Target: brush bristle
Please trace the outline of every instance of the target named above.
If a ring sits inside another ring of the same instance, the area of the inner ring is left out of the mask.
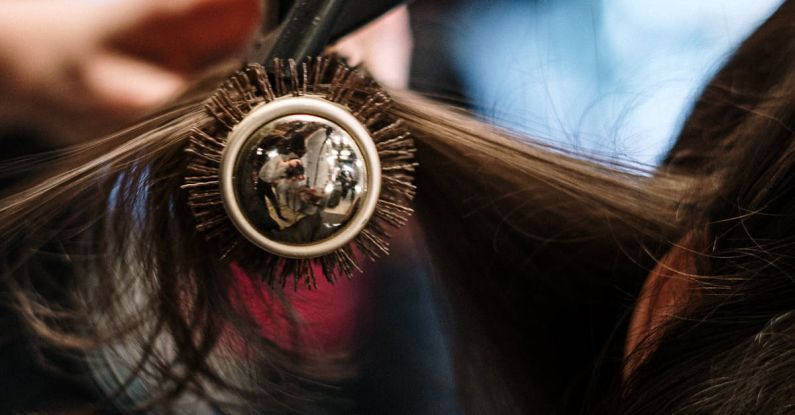
[[[318,57],[299,62],[274,59],[272,75],[259,65],[249,65],[229,78],[205,103],[207,121],[197,124],[205,127],[190,130],[186,151],[189,157],[183,189],[188,192],[188,202],[196,221],[196,228],[217,251],[219,260],[227,262],[234,261],[252,275],[258,275],[270,284],[286,285],[290,278],[294,287],[301,285],[311,288],[317,287],[315,272],[317,267],[331,284],[340,276],[351,278],[356,270],[361,272],[360,260],[363,255],[373,260],[389,253],[389,230],[406,224],[413,211],[410,206],[416,190],[413,181],[415,147],[411,135],[400,121],[389,115],[390,98],[372,79],[334,58]],[[304,95],[319,96],[346,107],[370,132],[378,151],[382,167],[382,190],[373,216],[357,237],[348,245],[322,257],[305,259],[285,258],[262,251],[240,235],[227,215],[222,202],[219,176],[221,159],[230,132],[255,107],[286,95],[299,96]]]

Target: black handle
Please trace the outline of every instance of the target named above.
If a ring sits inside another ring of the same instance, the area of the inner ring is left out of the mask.
[[[270,64],[273,58],[292,59],[299,61],[308,56],[318,55],[329,42],[338,17],[346,2],[345,0],[296,0],[279,29],[279,34],[265,61],[266,66]]]

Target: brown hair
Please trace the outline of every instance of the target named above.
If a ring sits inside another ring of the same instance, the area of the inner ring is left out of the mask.
[[[654,170],[605,158],[582,156],[488,126],[464,112],[441,106],[407,92],[393,91],[393,114],[405,120],[417,139],[418,159],[416,213],[436,271],[450,300],[455,331],[456,368],[468,413],[594,412],[638,414],[711,412],[730,413],[785,413],[792,409],[793,384],[787,380],[795,373],[792,338],[795,327],[793,272],[793,143],[795,67],[795,2],[789,1],[743,45],[703,93],[663,169]],[[265,401],[300,410],[292,394],[303,387],[300,377],[331,378],[335,372],[322,358],[284,351],[262,338],[249,317],[235,306],[230,268],[204,253],[180,185],[185,167],[186,130],[201,117],[201,100],[189,99],[128,130],[48,157],[46,175],[4,197],[0,203],[0,249],[3,253],[3,281],[38,350],[76,350],[82,353],[121,343],[136,349],[123,388],[142,376],[162,386],[152,405],[167,404],[188,390],[209,400],[239,403]],[[697,253],[692,299],[663,327],[630,377],[621,381],[625,317],[644,278],[669,248],[688,232],[705,245],[693,248]],[[257,374],[226,365],[224,332],[231,327],[245,340]],[[43,262],[58,261],[72,269],[59,276],[40,270]]]

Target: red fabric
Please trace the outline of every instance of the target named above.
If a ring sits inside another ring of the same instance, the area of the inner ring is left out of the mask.
[[[327,353],[343,352],[351,349],[359,342],[369,326],[373,305],[371,300],[374,294],[372,279],[359,275],[350,280],[341,278],[333,285],[319,277],[317,289],[310,290],[300,285],[296,291],[289,285],[282,292],[282,297],[265,283],[255,281],[234,264],[233,270],[244,306],[253,316],[262,330],[263,335],[285,349]],[[288,312],[295,313],[294,320],[297,325],[299,337],[295,339],[296,330],[292,327]],[[319,269],[315,269],[315,275],[322,275]]]

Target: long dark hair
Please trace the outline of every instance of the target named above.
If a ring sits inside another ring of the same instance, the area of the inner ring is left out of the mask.
[[[706,88],[663,167],[655,170],[604,158],[587,158],[488,126],[463,112],[437,105],[408,92],[394,91],[393,114],[404,119],[416,137],[419,163],[416,210],[429,255],[450,302],[454,325],[456,366],[465,408],[469,413],[615,413],[638,414],[701,413],[787,413],[793,410],[795,362],[795,288],[793,270],[795,147],[791,131],[795,121],[795,1],[788,1],[742,46]],[[200,100],[192,98],[127,131],[46,157],[46,174],[9,194],[0,201],[0,243],[3,290],[37,351],[79,351],[80,357],[111,348],[126,356],[127,376],[118,383],[120,392],[142,377],[161,387],[151,405],[167,405],[187,391],[213,402],[264,402],[298,410],[293,396],[306,385],[300,379],[332,379],[343,375],[335,359],[280,348],[266,340],[234,296],[235,284],[231,269],[207,254],[180,188],[187,130],[203,119]],[[628,316],[644,278],[685,234],[697,245],[687,247],[696,262],[695,270],[677,270],[692,281],[686,303],[638,349],[645,352],[626,373],[624,349]],[[230,363],[232,354],[249,358],[243,366]],[[58,271],[40,268],[51,261]]]
[[[691,249],[695,265],[692,291],[683,310],[669,321],[651,353],[624,383],[622,413],[713,413],[730,414],[753,413],[780,414],[791,413],[795,407],[795,384],[791,380],[795,374],[795,282],[793,278],[795,237],[795,163],[795,26],[791,23],[795,12],[795,2],[788,1],[744,43],[702,93],[665,163],[665,170],[715,179],[710,185],[720,190],[706,201],[698,223],[692,228],[693,238],[701,242]]]
[[[675,145],[660,168],[649,178],[603,159],[585,173],[577,168],[564,169],[567,160],[546,154],[543,158],[555,167],[550,171],[530,154],[496,157],[481,148],[483,133],[464,129],[449,132],[449,139],[457,138],[455,146],[421,138],[421,156],[427,165],[452,152],[470,137],[478,142],[447,160],[460,175],[421,175],[422,189],[417,201],[436,267],[456,308],[456,361],[465,404],[470,413],[578,413],[639,414],[704,413],[791,413],[795,404],[795,348],[795,284],[793,280],[793,209],[795,92],[795,2],[788,1],[740,47],[698,99]],[[689,291],[676,313],[624,358],[628,318],[642,281],[670,249],[686,239],[684,250],[695,266],[668,270],[672,276],[689,281]],[[534,170],[528,175],[517,174],[515,163]],[[442,190],[451,188],[464,193],[454,200]],[[500,180],[486,170],[512,176]]]

